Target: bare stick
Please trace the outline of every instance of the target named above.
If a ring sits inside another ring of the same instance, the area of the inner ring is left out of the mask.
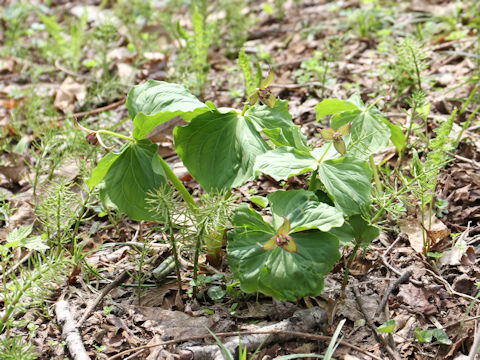
[[[58,120],[62,120],[70,116],[74,117],[75,118],[83,118],[83,117],[92,115],[96,114],[116,108],[124,104],[127,98],[123,98],[123,99],[105,106],[101,107],[91,110],[80,112],[69,115],[60,116]]]
[[[397,242],[403,238],[403,233],[400,233],[396,239],[387,249],[382,255],[381,258],[384,265],[394,273],[399,276],[402,277],[403,274],[397,269],[388,263],[387,259],[386,258],[387,255],[392,249],[396,244]],[[423,286],[423,282],[413,279],[408,278],[410,279],[408,280],[413,284],[417,286]]]
[[[388,300],[388,298],[392,291],[396,289],[398,286],[404,282],[409,279],[412,274],[412,270],[407,270],[409,271],[404,272],[395,282],[388,287],[374,315],[375,318],[384,308]]]
[[[361,296],[356,286],[353,286],[353,291],[359,308],[364,317],[367,324],[372,331],[374,336],[378,342],[382,345],[392,358],[396,360],[401,360],[400,356],[391,348],[383,336],[379,335],[376,328],[373,324],[371,319],[366,312],[363,305],[363,301],[361,300]]]
[[[74,360],[90,360],[90,358],[87,354],[84,346],[79,332],[76,327],[74,319],[70,312],[68,302],[64,300],[61,300],[56,303],[55,308],[58,323],[62,329],[62,338],[66,343],[70,354]]]
[[[116,287],[120,285],[128,279],[129,275],[128,271],[126,269],[112,282],[104,288],[100,294],[87,308],[79,321],[76,326],[81,327],[82,325],[94,310],[96,307],[109,292]]]

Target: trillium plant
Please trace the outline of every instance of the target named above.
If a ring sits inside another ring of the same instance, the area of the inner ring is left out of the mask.
[[[330,127],[319,131],[325,142],[319,148],[309,145],[299,126],[295,125],[288,110],[288,102],[274,97],[267,86],[274,80],[272,72],[250,96],[242,111],[229,108],[218,108],[211,102],[203,103],[181,85],[151,80],[132,88],[128,95],[126,105],[133,124],[132,136],[115,134],[105,130],[92,131],[84,128],[90,143],[101,142],[100,134],[116,135],[127,141],[119,151],[109,151],[93,171],[88,181],[90,187],[98,186],[101,199],[104,203],[135,220],[165,221],[147,205],[148,194],[170,182],[178,191],[192,211],[196,211],[198,205],[165,161],[158,154],[158,146],[148,139],[149,133],[158,125],[178,116],[182,117],[188,124],[174,128],[174,143],[177,153],[190,173],[208,194],[228,190],[242,185],[262,174],[266,174],[278,181],[309,173],[309,182],[304,189],[276,191],[265,198],[252,197],[252,201],[264,208],[261,213],[243,203],[233,211],[231,218],[233,229],[228,234],[227,257],[231,270],[245,292],[262,292],[281,300],[292,300],[309,295],[318,295],[323,287],[323,278],[340,258],[339,246],[350,244],[366,244],[378,235],[377,229],[371,225],[369,208],[372,200],[372,163],[367,160],[388,145],[389,139],[400,149],[405,143],[401,130],[386,120],[374,105],[365,105],[358,96],[352,96],[349,100],[327,99],[316,105],[318,119],[331,115]]]

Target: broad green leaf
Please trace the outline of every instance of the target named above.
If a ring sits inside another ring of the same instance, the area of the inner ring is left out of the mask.
[[[102,158],[95,168],[92,172],[88,180],[87,179],[87,184],[91,189],[101,183],[108,171],[112,164],[117,160],[120,155],[130,144],[126,144],[122,148],[119,153],[110,152]]]
[[[209,289],[207,291],[208,296],[214,301],[222,299],[226,294],[225,290],[223,290],[221,286],[216,285],[209,287]]]
[[[340,246],[352,246],[355,238],[355,235],[353,229],[349,223],[345,222],[341,227],[336,228],[332,228],[329,232],[330,234],[334,235],[338,238]]]
[[[282,146],[272,150],[268,151],[258,156],[255,162],[254,168],[255,170],[269,175],[277,181],[287,179],[292,176],[299,175],[313,170],[318,167],[318,161],[309,154],[290,147]]]
[[[248,200],[261,207],[264,208],[268,206],[269,202],[267,198],[268,197],[258,196],[252,196],[248,198]]]
[[[229,241],[227,247],[229,263],[234,274],[240,281],[242,290],[249,292],[260,291],[281,300],[293,300],[308,295],[318,295],[323,287],[323,276],[328,273],[339,258],[338,241],[336,237],[318,230],[300,231],[307,228],[329,227],[320,220],[316,225],[314,217],[315,209],[307,204],[304,208],[306,212],[304,216],[305,224],[298,222],[303,211],[298,211],[291,216],[289,214],[297,201],[305,200],[310,204],[315,202],[313,193],[302,190],[295,190],[287,192],[280,191],[280,195],[269,196],[275,219],[275,226],[266,223],[259,214],[244,204],[235,210],[232,219],[234,230],[229,233]],[[276,236],[279,230],[286,222],[282,215],[286,213],[285,219],[293,218],[297,226],[292,221],[292,226],[289,236],[296,245],[296,251],[288,251],[278,245],[267,251],[262,248],[271,238]],[[344,220],[339,221],[334,217],[332,223],[340,223]]]
[[[436,328],[437,329],[433,329],[432,332],[433,336],[436,338],[439,343],[446,345],[451,345],[452,343],[452,342],[448,337],[444,330]]]
[[[158,216],[150,211],[146,198],[148,197],[147,193],[153,191],[166,182],[166,175],[157,168],[154,172],[152,164],[158,155],[158,146],[147,139],[140,140],[135,143],[130,143],[125,146],[110,165],[102,183],[99,186],[101,199],[108,206],[110,206],[125,214],[134,220],[159,220]]]
[[[379,228],[370,225],[359,215],[354,215],[349,218],[349,223],[353,230],[354,234],[356,240],[360,242],[363,247],[367,247],[371,242],[379,236]]]
[[[336,206],[342,210],[344,214],[348,216],[361,213],[361,209],[367,206],[371,203],[371,196],[370,194],[372,186],[371,181],[371,171],[366,162],[352,158],[343,158],[324,161],[319,166],[318,176],[335,202]]]
[[[273,217],[272,222],[275,229],[283,223],[283,217],[285,217],[290,221],[291,227],[291,233],[312,229],[316,229],[326,232],[332,228],[342,226],[344,221],[342,212],[333,207],[323,203],[319,202],[317,197],[313,192],[302,190],[277,191],[267,196],[271,206],[271,210]]]
[[[134,129],[133,136],[137,140],[145,138],[156,126],[177,116],[182,116],[187,122],[202,113],[210,110],[208,106],[201,102],[182,85],[153,80],[149,80],[143,84],[133,87],[128,94],[126,105],[130,116],[133,120]]]
[[[416,328],[414,332],[414,337],[421,343],[430,342],[432,341],[433,333],[431,330],[424,330],[420,328]]]
[[[8,248],[15,248],[22,247],[33,250],[41,251],[45,250],[49,248],[44,242],[41,236],[30,236],[33,228],[33,224],[26,226],[21,226],[13,230],[7,234],[6,238],[6,242],[5,246]]]
[[[260,291],[279,300],[289,300],[293,301],[301,297],[309,295],[318,295],[323,288],[323,276],[329,272],[340,257],[338,250],[338,241],[334,236],[317,231],[309,231],[290,234],[297,245],[297,252],[288,252],[279,247],[269,251],[263,249],[257,244],[263,244],[276,234],[274,230],[269,234],[260,230],[256,230],[251,226],[247,227],[242,223],[233,222],[235,229],[230,233],[233,238],[229,240],[227,248],[229,264],[235,277],[240,280],[241,289],[246,292],[253,292]]]
[[[31,224],[27,226],[21,226],[17,228],[14,229],[7,234],[6,239],[7,245],[10,244],[18,244],[20,243],[31,234],[33,228],[33,224]],[[16,245],[10,245],[13,246],[18,246]]]
[[[28,249],[39,251],[43,251],[49,249],[49,246],[45,244],[45,240],[40,236],[31,236],[33,237],[28,237],[24,239],[20,242],[20,246],[21,246]]]
[[[295,146],[296,140],[294,136],[292,127],[296,127],[292,121],[292,117],[288,110],[288,101],[282,100],[277,100],[275,105],[272,109],[264,105],[256,105],[247,110],[245,117],[250,120],[258,131],[264,131],[264,129],[270,130],[277,129],[282,129],[282,134],[290,146]],[[306,146],[306,137],[300,134],[302,143]]]
[[[400,127],[390,122],[386,119],[382,117],[383,118],[381,118],[385,125],[387,125],[390,130],[391,134],[390,138],[392,142],[395,146],[397,148],[398,152],[402,151],[406,145],[406,137]]]
[[[349,150],[352,149],[349,153],[360,159],[366,159],[371,155],[379,152],[387,146],[391,135],[389,128],[383,122],[380,112],[374,108],[373,108],[368,111],[359,111],[359,110],[344,112],[336,115],[332,117],[331,122],[332,128],[337,129],[348,122],[352,122],[350,133],[351,138]]]
[[[386,333],[393,333],[395,329],[396,324],[395,320],[391,319],[392,320],[389,320],[384,323],[377,328],[378,331]]]
[[[315,106],[315,110],[317,113],[317,121],[322,117],[329,115],[335,114],[340,112],[353,110],[357,110],[359,108],[355,104],[349,101],[342,100],[336,99],[325,99]]]
[[[247,181],[253,179],[255,174],[253,169],[253,165],[257,156],[264,153],[268,150],[268,146],[250,122],[236,112],[232,112],[224,114],[212,111],[201,115],[192,120],[187,126],[174,128],[175,147],[181,159],[192,175],[206,191],[229,188],[241,185]]]

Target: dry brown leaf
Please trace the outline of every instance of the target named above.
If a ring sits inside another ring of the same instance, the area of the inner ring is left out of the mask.
[[[443,266],[448,265],[452,266],[474,264],[475,262],[475,251],[472,246],[468,246],[465,240],[463,238],[458,240],[454,246],[449,250],[445,251],[443,256],[440,258],[439,263]]]
[[[417,253],[424,253],[424,237],[429,242],[431,247],[450,234],[450,231],[443,222],[438,219],[435,215],[432,215],[430,223],[427,216],[426,214],[423,228],[421,225],[421,221],[415,218],[410,217],[405,219],[401,219],[398,221],[398,225],[401,231],[407,234],[411,246]]]
[[[185,312],[167,310],[156,307],[130,306],[130,310],[134,312],[134,322],[145,321],[143,325],[147,330],[166,335],[173,339],[178,338],[185,338],[209,334],[206,328],[211,328],[214,323],[211,317],[201,316],[197,317],[193,317],[184,313]]]
[[[55,97],[54,104],[55,107],[61,110],[65,113],[72,113],[75,108],[75,102],[79,102],[81,104],[85,101],[87,92],[87,87],[84,85],[77,82],[71,77],[67,77],[63,82],[57,92]]]
[[[403,284],[399,286],[399,292],[397,296],[401,301],[408,305],[412,307],[413,310],[419,313],[423,313],[425,316],[436,314],[438,311],[435,305],[429,302],[429,298],[432,296],[432,292],[427,290],[423,288],[419,288],[409,282],[408,284]]]

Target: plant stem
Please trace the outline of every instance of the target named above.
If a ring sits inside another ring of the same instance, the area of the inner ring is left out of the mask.
[[[248,109],[249,107],[249,105],[247,104],[245,104],[241,114],[241,116],[245,116],[244,115]]]
[[[345,296],[345,291],[349,274],[349,270],[352,264],[356,254],[359,248],[361,243],[360,239],[356,239],[355,247],[354,248],[350,256],[346,267],[345,272],[342,283],[342,288],[341,297],[344,298]]]
[[[318,172],[318,166],[313,172],[310,179],[308,190],[314,192],[316,188],[316,186],[315,182]]]
[[[454,148],[458,147],[458,145],[464,132],[469,126],[473,117],[474,117],[476,113],[480,111],[480,106],[478,106],[471,114],[467,119],[463,125],[461,130],[454,143]]]
[[[195,299],[197,295],[198,291],[198,286],[197,282],[198,274],[198,263],[199,255],[205,228],[205,224],[202,224],[199,232],[197,237],[197,241],[195,247],[194,260],[193,264],[194,268],[193,279],[194,284],[192,292],[193,296],[192,294],[193,299]]]
[[[420,70],[418,65],[417,60],[415,53],[411,47],[409,47],[411,54],[412,52],[412,57],[414,62],[416,74],[418,86],[418,89],[422,91],[421,79]]]
[[[417,105],[416,102],[415,102],[411,113],[409,127],[407,131],[406,140],[406,146],[408,146],[408,143],[409,139],[412,129],[414,121],[416,109]]]
[[[328,146],[324,153],[322,155],[319,161],[318,160],[319,165],[323,160],[323,159],[329,150],[331,146],[333,143],[333,141],[331,141]]]
[[[168,178],[179,192],[183,199],[187,204],[190,210],[194,212],[198,211],[198,206],[191,195],[180,180],[174,173],[173,171],[163,158],[159,156],[160,162]]]
[[[121,134],[111,131],[103,129],[95,131],[100,134],[104,134],[114,136],[118,138],[119,138],[133,142],[137,141],[132,137],[131,137]]]
[[[180,263],[177,249],[176,244],[173,228],[173,224],[169,215],[168,216],[168,225],[170,241],[174,258],[177,281],[179,293],[179,297],[182,292],[182,284],[180,270]]]
[[[373,174],[375,182],[377,195],[378,197],[383,192],[383,188],[381,183],[380,180],[377,168],[376,166],[372,155],[370,155],[369,160],[371,169],[372,169]]]

